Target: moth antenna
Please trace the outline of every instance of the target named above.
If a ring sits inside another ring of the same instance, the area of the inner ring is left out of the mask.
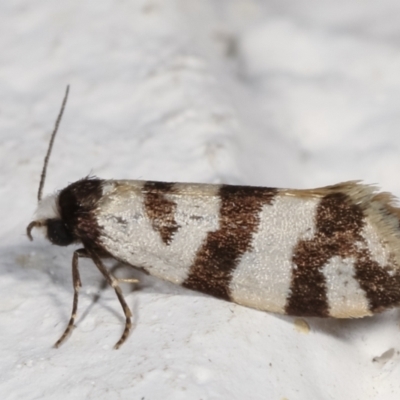
[[[56,134],[58,130],[66,104],[69,92],[69,85],[67,85],[66,90],[61,107],[60,111],[57,118],[54,129],[52,133],[47,152],[46,156],[45,156],[43,168],[41,173],[41,177],[38,192],[38,200],[39,202],[42,198],[42,194],[46,176],[47,168],[52,149]]]

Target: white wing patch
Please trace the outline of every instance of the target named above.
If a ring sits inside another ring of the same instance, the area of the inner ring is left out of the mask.
[[[329,309],[329,315],[336,318],[347,318],[362,317],[372,315],[369,309],[369,304],[365,292],[361,289],[359,284],[354,277],[355,273],[354,266],[355,259],[351,258],[343,258],[336,256],[331,258],[323,268],[323,272],[326,279],[326,286]]]
[[[389,262],[390,251],[383,245],[376,228],[374,228],[368,221],[364,226],[362,230],[361,234],[365,241],[365,245],[361,246],[364,248],[366,246],[373,261],[375,261],[382,267],[386,266]]]
[[[179,227],[170,244],[165,244],[159,234],[153,227],[150,220],[146,214],[141,182],[128,181],[124,184],[119,183],[112,189],[113,182],[107,182],[107,188],[96,216],[99,224],[102,228],[100,239],[104,246],[114,257],[134,266],[143,267],[152,275],[165,279],[177,284],[183,283],[195,258],[197,252],[209,233],[218,229],[220,200],[217,195],[219,186],[211,186],[216,194],[205,196],[201,194],[188,196],[180,196],[179,191],[175,194],[169,194],[167,197],[176,203],[175,220]]]
[[[290,196],[278,195],[271,205],[264,205],[260,215],[260,226],[253,239],[251,251],[245,253],[235,271],[230,285],[231,295],[234,302],[254,308],[280,313],[285,313],[285,305],[290,292],[292,272],[294,265],[292,261],[293,252],[297,243],[301,240],[311,239],[315,233],[315,226],[314,217],[319,202],[319,198],[311,198],[307,199]]]

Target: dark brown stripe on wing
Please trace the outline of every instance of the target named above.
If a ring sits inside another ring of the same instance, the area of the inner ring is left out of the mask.
[[[183,284],[185,287],[212,295],[223,299],[230,300],[229,286],[232,274],[242,255],[251,248],[252,235],[257,231],[260,221],[259,214],[263,205],[271,203],[277,191],[276,189],[268,188],[232,186],[225,185],[220,187],[219,194],[221,203],[220,210],[220,225],[217,231],[209,233],[203,245],[198,252],[194,263],[191,267],[188,277]]]
[[[317,208],[315,223],[317,229],[313,239],[300,241],[294,250],[293,261],[295,265],[292,274],[291,292],[289,296],[285,310],[287,314],[301,316],[316,316],[323,317],[329,315],[329,308],[327,296],[325,278],[322,271],[323,266],[334,256],[347,257],[354,255],[357,250],[356,246],[362,239],[360,233],[364,224],[363,220],[364,216],[361,207],[351,201],[350,197],[343,193],[333,193],[322,198]]]
[[[360,251],[355,266],[356,273],[355,277],[366,294],[369,301],[370,310],[375,313],[380,312],[388,308],[400,305],[400,274],[398,268],[383,268],[376,262],[371,260],[369,252],[364,250],[365,251]]]
[[[143,189],[144,197],[144,202],[146,213],[152,224],[154,230],[156,230],[160,235],[163,241],[167,245],[169,245],[175,233],[180,227],[175,221],[176,203],[167,198],[165,194],[173,193],[173,183],[159,182],[146,182]]]

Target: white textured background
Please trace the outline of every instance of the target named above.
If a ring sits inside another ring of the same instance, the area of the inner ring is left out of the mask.
[[[400,196],[400,3],[395,0],[336,1],[318,0],[105,0],[53,2],[41,0],[2,0],[0,4],[0,399],[18,399],[257,400],[400,399],[400,314],[396,310],[374,318],[354,321],[306,319],[311,330],[298,329],[293,318],[272,315],[220,301],[145,277],[140,291],[124,286],[127,300],[134,312],[136,326],[127,343],[118,352],[112,349],[123,329],[122,311],[111,289],[106,289],[96,304],[92,303],[101,281],[97,270],[88,260],[81,263],[83,286],[77,330],[58,351],[51,347],[66,325],[72,301],[71,262],[73,248],[57,248],[36,235],[34,243],[29,243],[23,231],[33,215],[40,172],[49,137],[67,83],[71,84],[70,98],[51,161],[44,193],[50,193],[90,173],[100,177],[251,184],[303,188],[330,184],[349,179],[364,179]]]

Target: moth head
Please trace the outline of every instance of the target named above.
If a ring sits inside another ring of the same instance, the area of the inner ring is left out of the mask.
[[[33,228],[39,228],[44,234],[47,239],[53,244],[61,246],[66,246],[71,244],[75,241],[71,231],[70,230],[63,220],[60,214],[58,204],[58,194],[54,194],[46,197],[39,202],[35,215],[35,219],[27,227],[27,234],[30,240],[34,240],[31,233]]]

